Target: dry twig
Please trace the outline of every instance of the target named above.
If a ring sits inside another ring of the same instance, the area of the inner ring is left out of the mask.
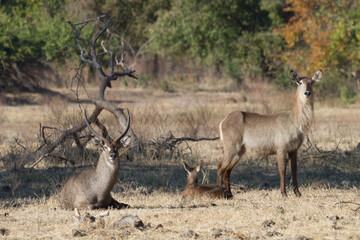
[[[357,212],[360,208],[360,203],[357,203],[349,201],[341,201],[337,202],[333,205],[343,204],[347,204],[347,205],[349,208],[350,209],[355,212]],[[357,208],[353,209],[349,206],[349,204],[356,205],[357,205]]]

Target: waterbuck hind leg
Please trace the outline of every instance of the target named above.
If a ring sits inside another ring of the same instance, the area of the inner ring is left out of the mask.
[[[232,196],[233,196],[231,192],[230,181],[230,176],[232,168],[229,165],[228,167],[225,171],[223,177],[224,175],[224,185],[227,192],[227,196],[230,198],[232,198]]]
[[[220,186],[222,186],[223,177],[225,169],[222,168],[222,166],[224,158],[220,158],[222,159],[219,161],[217,173],[217,179],[216,184]]]
[[[236,155],[232,160],[228,166],[227,167],[224,173],[224,183],[225,187],[228,192],[229,196],[233,197],[232,196],[231,189],[230,178],[231,172],[234,167],[239,161],[241,157],[238,155]]]
[[[280,190],[283,197],[287,197],[285,185],[286,166],[286,155],[285,153],[281,151],[282,152],[278,152],[277,155],[278,168],[280,176]]]
[[[293,151],[295,152],[289,152],[289,163],[291,171],[293,185],[293,189],[296,196],[299,197],[301,196],[301,194],[298,188],[297,177],[297,151]]]
[[[230,148],[228,149],[223,149],[225,150],[224,154],[224,158],[221,161],[218,166],[218,177],[219,179],[219,174],[223,180],[224,184],[224,186],[229,193],[231,193],[230,186],[230,176],[231,170],[233,167],[237,162],[236,160],[235,163],[232,164],[233,160],[234,162],[234,157],[236,156],[236,152],[235,148]],[[219,186],[218,181],[222,181],[218,179],[217,178],[217,183]],[[230,168],[230,172],[229,170]]]
[[[117,201],[113,198],[111,196],[111,202],[108,207],[108,208],[112,208],[111,207],[115,209],[131,208],[130,207],[130,205],[123,203],[121,203]]]
[[[226,189],[224,192],[224,198],[227,199],[232,199],[233,197],[232,193],[227,191]]]

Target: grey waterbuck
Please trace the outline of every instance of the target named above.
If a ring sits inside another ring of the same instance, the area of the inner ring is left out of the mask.
[[[289,157],[292,179],[294,193],[299,197],[301,195],[298,189],[297,178],[297,152],[301,145],[309,129],[313,115],[313,99],[312,84],[321,80],[322,74],[321,70],[316,71],[312,78],[306,77],[300,77],[295,71],[290,70],[290,79],[298,85],[292,109],[288,111],[270,115],[262,115],[255,113],[236,111],[229,114],[219,125],[220,139],[222,140],[224,149],[224,156],[220,161],[218,165],[217,180],[217,184],[221,185],[223,180],[226,189],[230,192],[230,174],[235,165],[240,161],[241,157],[245,154],[249,156],[267,156],[276,154],[277,158],[278,168],[280,175],[280,189],[283,196],[286,196],[285,182],[286,164],[286,158]]]
[[[85,117],[85,121],[88,127],[93,134],[102,141],[102,146],[103,150],[99,158],[95,168],[82,171],[76,175],[68,178],[60,192],[60,199],[61,203],[64,208],[82,208],[93,209],[113,207],[119,209],[129,206],[126,204],[120,203],[114,199],[112,197],[110,193],[117,180],[120,167],[120,161],[118,155],[120,149],[126,147],[130,142],[130,136],[126,135],[130,127],[130,116],[129,111],[127,111],[128,115],[127,125],[125,131],[116,140],[111,142],[106,139],[95,131],[90,125],[86,115],[86,109],[84,112]]]
[[[225,188],[221,186],[219,186],[215,184],[198,184],[198,173],[201,169],[200,165],[194,168],[192,168],[184,162],[183,163],[184,167],[188,174],[187,184],[182,194],[182,196],[186,198],[200,196],[207,196],[211,198],[229,198],[230,196]]]

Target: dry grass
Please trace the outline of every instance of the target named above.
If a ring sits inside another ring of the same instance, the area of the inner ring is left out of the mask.
[[[59,209],[56,202],[52,199],[48,200],[42,199],[28,205],[16,208],[1,208],[0,226],[10,230],[9,239],[41,239],[45,238],[66,239],[71,238],[73,229],[81,230],[87,234],[86,239],[183,239],[184,232],[189,229],[198,234],[198,239],[214,239],[217,233],[220,239],[344,239],[359,239],[360,230],[360,222],[359,215],[354,213],[347,204],[334,204],[341,200],[358,201],[360,192],[356,189],[347,190],[335,189],[322,189],[302,188],[303,198],[296,198],[291,196],[287,199],[283,199],[277,190],[253,190],[245,192],[237,193],[234,200],[221,200],[199,199],[186,201],[182,199],[178,193],[154,192],[150,194],[144,194],[140,190],[128,191],[115,195],[116,198],[130,204],[134,208],[123,210],[109,210],[110,215],[92,224],[87,223],[80,225],[72,218],[73,212]],[[139,216],[147,227],[144,231],[130,228],[117,229],[111,226],[116,221],[129,214]],[[93,215],[102,211],[89,211]],[[156,229],[160,223],[163,227]]]
[[[165,154],[155,157],[150,154],[132,161],[122,161],[118,183],[113,190],[114,197],[120,201],[130,204],[133,208],[122,210],[109,210],[110,215],[94,223],[77,224],[72,217],[73,212],[59,209],[55,194],[61,186],[65,178],[94,163],[99,150],[90,143],[85,155],[80,157],[70,144],[64,144],[63,155],[79,164],[72,166],[45,161],[33,171],[26,169],[20,170],[10,163],[33,162],[36,158],[16,144],[15,137],[27,148],[32,149],[38,145],[39,122],[61,128],[73,126],[82,116],[76,104],[57,99],[47,99],[44,104],[36,105],[0,106],[0,228],[9,229],[8,239],[72,239],[72,229],[81,230],[87,234],[83,239],[179,239],[193,237],[186,229],[192,230],[199,239],[313,239],[360,239],[360,210],[352,211],[358,206],[354,204],[335,204],[340,201],[359,203],[359,187],[360,175],[359,150],[354,150],[359,142],[360,122],[359,104],[345,108],[329,107],[315,103],[315,121],[309,136],[313,146],[308,150],[305,142],[299,157],[299,177],[301,198],[296,198],[289,188],[289,198],[283,199],[280,194],[276,162],[273,158],[265,159],[244,159],[232,172],[235,198],[231,200],[218,200],[204,199],[184,200],[180,194],[186,183],[186,173],[180,164],[184,159],[192,164],[202,162],[205,167],[204,181],[214,183],[217,161],[222,155],[221,141],[181,143],[178,155]],[[228,112],[242,110],[269,113],[289,108],[291,102],[283,99],[292,99],[292,93],[279,93],[268,86],[260,84],[239,92],[183,92],[165,93],[160,91],[140,90],[121,91],[114,89],[108,91],[106,97],[113,100],[130,109],[132,116],[132,126],[141,139],[157,141],[171,133],[177,137],[217,137],[217,125]],[[147,226],[145,230],[128,228],[116,229],[111,224],[128,214],[137,215]],[[110,135],[118,135],[118,124],[110,114],[103,113],[100,120],[109,128]],[[317,152],[315,145],[320,148],[332,152]],[[90,211],[93,215],[102,211]],[[91,109],[91,104],[83,103]],[[286,182],[290,185],[289,175]],[[156,228],[159,223],[164,227]]]

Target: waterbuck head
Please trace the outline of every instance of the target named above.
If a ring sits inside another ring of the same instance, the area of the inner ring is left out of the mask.
[[[105,159],[106,161],[110,166],[117,165],[118,159],[118,153],[120,149],[124,148],[129,145],[131,139],[129,135],[126,135],[130,127],[130,116],[128,108],[127,111],[128,117],[126,129],[125,130],[117,139],[113,141],[109,141],[94,130],[91,126],[88,120],[86,113],[86,109],[84,109],[84,111],[85,121],[89,129],[101,142],[101,146],[103,150],[103,154],[105,154]]]
[[[198,171],[199,173],[201,169],[201,165],[198,166],[194,168],[191,167],[184,162],[183,161],[184,169],[187,171],[188,175],[188,180],[187,184],[198,184]]]
[[[312,91],[312,84],[321,80],[322,74],[322,70],[319,70],[315,72],[312,78],[306,77],[299,77],[298,73],[291,69],[290,74],[290,79],[298,85],[298,98],[303,102],[311,101],[313,96]]]

